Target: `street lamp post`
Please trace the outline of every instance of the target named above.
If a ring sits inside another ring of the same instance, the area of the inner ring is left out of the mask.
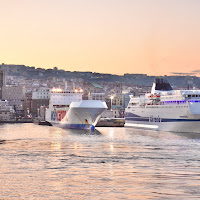
[[[112,95],[110,96],[111,102],[111,112],[112,110],[112,101],[114,97]]]

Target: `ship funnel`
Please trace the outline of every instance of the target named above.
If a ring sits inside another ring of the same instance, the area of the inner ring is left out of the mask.
[[[157,93],[160,91],[169,91],[173,90],[171,86],[167,80],[162,78],[156,78],[154,81],[151,91],[152,94]]]

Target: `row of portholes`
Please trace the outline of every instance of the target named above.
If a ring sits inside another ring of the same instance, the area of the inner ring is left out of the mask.
[[[175,108],[176,107],[171,106],[148,106],[145,108]],[[176,108],[180,108],[189,107],[187,106],[176,106],[177,107]]]

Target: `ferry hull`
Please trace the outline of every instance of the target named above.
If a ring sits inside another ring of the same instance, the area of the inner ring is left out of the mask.
[[[192,133],[200,133],[200,120],[195,120],[173,119],[166,119],[165,121],[157,122],[151,122],[147,120],[145,121],[141,121],[127,120],[125,126],[128,127],[140,128],[149,129],[153,129],[161,131],[173,132]]]
[[[91,124],[72,124],[62,123],[64,124],[58,123],[52,123],[52,125],[60,128],[67,129],[78,129],[82,130],[80,129],[85,130],[91,130],[95,128],[95,126]]]
[[[71,103],[69,108],[65,108],[49,109],[46,112],[46,120],[54,126],[55,126],[66,129],[87,129],[94,130],[97,123],[101,115],[107,108],[106,104],[107,103],[96,100],[83,100],[85,101],[77,102],[73,102]]]

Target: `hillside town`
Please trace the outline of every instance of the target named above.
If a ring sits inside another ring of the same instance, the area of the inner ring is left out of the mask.
[[[156,78],[153,76],[148,76],[145,74],[125,74],[122,76],[108,74],[104,74],[88,72],[72,72],[63,70],[59,70],[56,66],[52,69],[46,69],[24,66],[26,65],[7,65],[3,63],[0,66],[0,122],[31,122],[35,119],[44,119],[45,115],[45,109],[49,106],[50,93],[52,88],[59,88],[63,90],[78,91],[82,91],[84,100],[100,100],[105,101],[108,107],[107,117],[124,117],[125,109],[127,106],[130,99],[130,95],[137,96],[151,91],[152,82]],[[188,87],[199,88],[200,84],[200,80],[199,77],[193,76],[167,76],[166,78],[170,81],[175,88],[187,89]]]

